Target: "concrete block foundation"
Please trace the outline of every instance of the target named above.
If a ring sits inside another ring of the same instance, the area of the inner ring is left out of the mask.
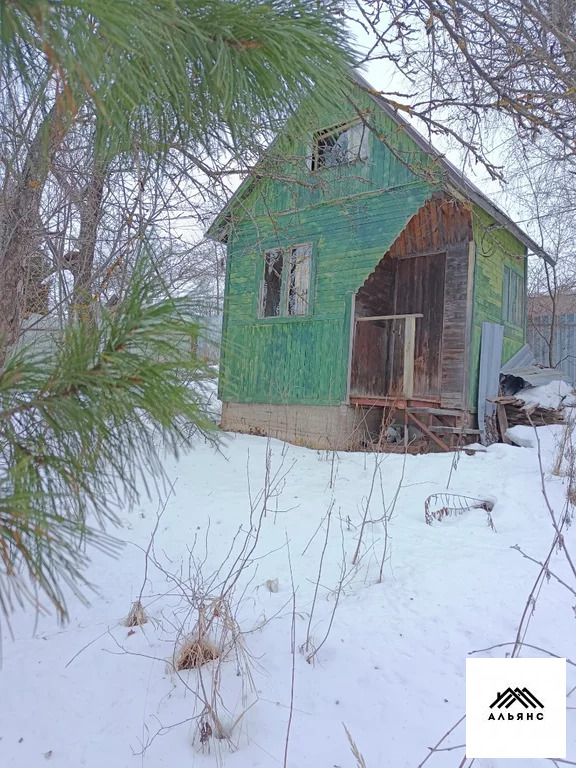
[[[317,449],[336,450],[361,450],[372,439],[378,438],[382,415],[382,408],[347,405],[331,406],[263,404],[223,402],[222,407],[221,425],[224,430],[273,437],[298,445]]]

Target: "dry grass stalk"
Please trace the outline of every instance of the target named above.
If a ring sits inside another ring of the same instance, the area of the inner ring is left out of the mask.
[[[361,754],[353,738],[347,728],[343,722],[343,726],[347,736],[350,746],[353,755],[356,761],[357,768],[366,768],[366,763],[364,758]]]
[[[277,578],[273,579],[268,579],[265,584],[266,588],[268,589],[270,593],[277,593],[279,589],[279,580],[280,579]]]
[[[128,614],[122,623],[123,626],[132,628],[137,626],[140,627],[148,622],[148,617],[144,608],[140,600],[138,598],[133,604]]]
[[[204,639],[187,639],[176,652],[174,660],[174,668],[179,671],[199,668],[208,662],[219,658],[220,654],[216,648],[210,643]]]

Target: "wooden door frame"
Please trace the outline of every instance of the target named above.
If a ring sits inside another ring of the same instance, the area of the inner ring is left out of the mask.
[[[349,405],[350,404],[351,384],[352,362],[353,356],[353,350],[355,331],[355,314],[356,292],[352,292],[349,305],[350,309],[349,326],[349,342],[347,367],[346,394],[345,403]]]
[[[418,400],[428,400],[432,402],[440,402],[442,395],[443,359],[443,350],[444,320],[446,289],[446,282],[448,275],[447,263],[448,261],[448,246],[444,246],[443,248],[425,252],[404,254],[391,257],[399,262],[407,259],[438,256],[443,256],[442,303],[442,320],[438,342],[440,348],[438,358],[438,393],[436,394],[413,392],[413,397]],[[398,302],[397,298],[398,286],[398,277],[396,268],[394,288],[394,311],[397,312]]]

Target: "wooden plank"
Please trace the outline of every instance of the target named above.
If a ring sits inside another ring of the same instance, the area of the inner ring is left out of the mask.
[[[441,408],[425,407],[414,407],[410,406],[410,410],[415,412],[426,413],[434,415],[449,416],[454,416],[458,417],[463,415],[463,411],[459,410],[450,410]]]
[[[464,393],[466,384],[466,350],[468,345],[467,330],[467,295],[469,252],[469,240],[447,248],[442,346],[442,405],[465,407]]]
[[[480,430],[471,428],[455,427],[446,426],[440,425],[429,425],[428,429],[434,432],[444,433],[451,434],[470,434],[481,435]]]
[[[466,408],[470,405],[470,379],[471,357],[472,333],[474,298],[474,277],[476,253],[476,245],[474,240],[470,240],[468,250],[468,268],[466,294],[466,324],[465,335],[466,341],[464,381],[464,404]]]
[[[398,263],[395,296],[395,313],[423,314],[416,327],[414,350],[413,394],[418,397],[441,396],[441,341],[443,322],[443,309],[445,254],[442,252],[434,256],[426,256],[405,260],[394,259]],[[421,233],[417,231],[414,235],[416,245],[419,245]]]
[[[412,413],[408,409],[405,412],[408,418],[412,419],[416,423],[418,427],[426,433],[434,442],[441,447],[443,451],[449,452],[450,448],[439,438],[430,431],[427,425],[422,422]]]
[[[415,399],[408,401],[404,398],[384,397],[370,397],[351,394],[350,399],[350,404],[380,407],[392,407],[401,410],[409,409],[418,411],[421,407],[425,411],[430,410],[424,406],[431,401],[426,401]],[[456,412],[460,415],[463,412]],[[440,412],[445,414],[445,411]]]
[[[500,402],[496,404],[497,412],[497,417],[499,429],[502,440],[502,442],[507,444],[511,444],[511,440],[507,437],[506,432],[508,428],[508,422],[505,405]]]
[[[353,354],[355,322],[355,307],[356,295],[352,293],[350,300],[350,312],[349,335],[348,357],[346,385],[346,403],[350,403],[350,397],[352,374],[352,366]]]
[[[414,316],[405,316],[405,323],[404,353],[403,360],[403,394],[408,399],[412,398],[414,386],[414,362],[416,325]]]
[[[409,406],[405,399],[396,399],[388,397],[370,397],[351,394],[350,399],[350,403],[354,405],[358,405],[378,407],[393,407],[404,410]]]
[[[412,253],[408,253],[398,254],[395,258],[401,259],[420,258],[418,257],[434,256],[443,254],[446,251],[443,249],[441,250],[436,250],[420,253],[421,252]]]
[[[364,317],[357,317],[356,320],[358,322],[366,322],[382,320],[394,320],[399,319],[418,318],[422,318],[424,314],[418,313],[412,314],[385,315],[378,316]]]
[[[351,373],[351,396],[378,397],[391,396],[395,394],[401,396],[401,381],[397,375],[401,375],[400,366],[396,364],[394,352],[394,344],[396,333],[400,330],[402,335],[399,341],[403,340],[404,321],[400,320],[380,325],[373,323],[361,323],[355,324],[354,333],[354,348]]]

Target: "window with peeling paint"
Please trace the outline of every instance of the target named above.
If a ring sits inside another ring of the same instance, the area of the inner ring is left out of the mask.
[[[308,313],[310,281],[311,249],[311,245],[301,245],[290,249],[288,286],[287,297],[287,315],[304,315]]]
[[[505,265],[503,277],[503,319],[505,323],[519,327],[523,327],[524,323],[524,280],[522,276]]]
[[[282,296],[282,278],[283,272],[284,252],[278,249],[265,252],[265,259],[264,278],[262,284],[261,307],[261,315],[264,317],[271,317],[280,315]]]
[[[311,274],[312,244],[303,244],[284,249],[275,249],[264,252],[264,276],[261,283],[260,300],[260,317],[295,316],[307,315],[309,311]]]

